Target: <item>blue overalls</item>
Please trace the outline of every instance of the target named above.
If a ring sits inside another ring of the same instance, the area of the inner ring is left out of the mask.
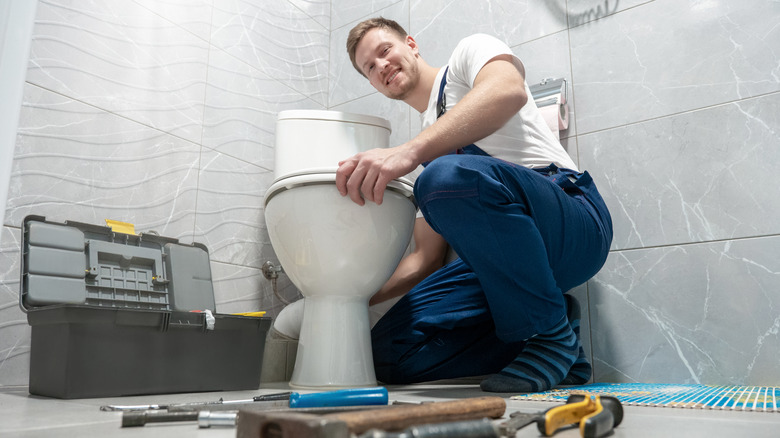
[[[543,169],[532,169],[490,157],[473,144],[456,153],[439,157],[428,164],[415,183],[414,194],[425,219],[451,246],[460,257],[440,269],[421,282],[397,302],[372,329],[374,362],[378,379],[386,383],[409,383],[496,373],[512,361],[521,350],[525,339],[547,331],[565,316],[564,292],[590,279],[604,264],[611,244],[612,226],[610,215],[589,174],[550,166]],[[439,94],[439,117],[443,112],[445,72]]]

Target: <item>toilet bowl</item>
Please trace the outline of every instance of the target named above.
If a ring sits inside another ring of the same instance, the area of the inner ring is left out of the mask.
[[[278,117],[276,135],[275,180],[265,195],[265,217],[271,244],[285,272],[304,297],[304,310],[296,360],[290,385],[303,388],[330,388],[371,386],[376,384],[371,349],[368,300],[389,278],[403,255],[411,237],[416,209],[410,180],[400,178],[389,182],[382,205],[368,202],[362,207],[340,194],[335,185],[335,174],[339,161],[364,150],[388,146],[390,130],[388,122],[381,118],[333,111],[298,110],[281,112]]]

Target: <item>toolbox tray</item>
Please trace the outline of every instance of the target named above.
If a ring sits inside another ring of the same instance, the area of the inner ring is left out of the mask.
[[[23,221],[20,303],[31,327],[31,345],[29,390],[31,394],[63,398],[105,397],[164,393],[255,389],[259,387],[264,343],[272,318],[214,314],[215,307],[208,252],[202,244],[183,245],[175,239],[154,235],[133,235],[114,232],[111,228],[75,222],[52,223],[39,216],[29,216]]]

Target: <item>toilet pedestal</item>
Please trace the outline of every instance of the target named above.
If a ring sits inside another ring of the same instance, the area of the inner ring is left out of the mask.
[[[340,388],[376,386],[376,379],[372,359],[368,306],[367,297],[311,296],[305,298],[303,323],[300,336],[296,361],[290,385],[294,387],[311,388]]]

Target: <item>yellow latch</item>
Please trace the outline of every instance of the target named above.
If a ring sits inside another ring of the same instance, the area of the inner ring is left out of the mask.
[[[106,224],[115,232],[120,233],[132,235],[137,235],[134,228],[134,224],[118,221],[107,219],[105,219]]]

